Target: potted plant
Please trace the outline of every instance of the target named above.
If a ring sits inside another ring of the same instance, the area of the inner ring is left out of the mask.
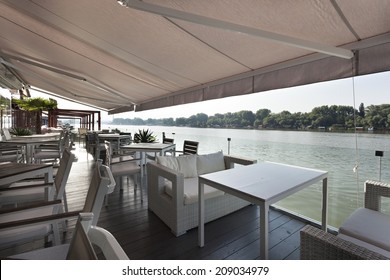
[[[14,128],[10,129],[10,133],[16,136],[25,136],[32,135],[32,133],[29,129],[25,128],[20,128],[20,127],[18,128]]]
[[[147,129],[141,130],[139,128],[138,133],[135,133],[134,138],[134,142],[137,143],[152,143],[157,141],[157,139],[156,137],[151,130]]]

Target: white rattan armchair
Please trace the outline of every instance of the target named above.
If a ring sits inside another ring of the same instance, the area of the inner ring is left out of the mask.
[[[187,230],[198,227],[198,207],[197,198],[190,203],[185,203],[186,190],[198,187],[198,174],[192,178],[187,177],[181,172],[165,166],[156,162],[152,161],[147,163],[148,199],[148,209],[154,212],[171,230],[175,236],[183,235]],[[228,194],[223,194],[205,199],[205,207],[206,211],[205,216],[206,222],[214,220],[249,205],[249,202],[243,200]],[[215,158],[222,161],[220,170],[233,168],[235,164],[242,165],[256,164],[256,160],[224,155],[220,152],[212,154],[202,155],[179,156],[178,158],[185,159],[185,157],[196,157],[196,163],[205,162],[210,155],[213,163],[211,164],[200,164],[194,172],[204,174],[200,169],[207,170],[207,165],[212,168],[217,167],[214,163]],[[167,189],[168,184],[172,186],[169,193]],[[212,172],[218,171],[214,169]]]
[[[381,197],[390,197],[390,184],[373,181],[365,181],[366,188],[365,197],[365,207],[355,210],[340,227],[338,235],[331,234],[309,225],[304,227],[301,231],[301,259],[318,259],[322,260],[329,259],[390,259],[390,216],[381,212]]]

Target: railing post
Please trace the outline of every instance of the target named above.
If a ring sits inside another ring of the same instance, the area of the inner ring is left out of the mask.
[[[375,151],[375,156],[378,156],[379,158],[379,181],[381,181],[381,158],[382,158],[384,153],[382,152],[384,151]]]

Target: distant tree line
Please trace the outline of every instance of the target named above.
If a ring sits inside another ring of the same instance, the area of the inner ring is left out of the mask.
[[[364,129],[371,128],[375,130],[390,130],[390,104],[372,105],[365,107],[362,102],[357,110],[351,106],[337,105],[315,107],[310,113],[291,113],[288,111],[283,111],[279,113],[273,113],[268,109],[260,109],[255,113],[249,110],[245,110],[233,113],[217,114],[210,116],[203,113],[199,113],[188,118],[181,117],[175,119],[171,118],[155,119],[150,118],[146,120],[139,118],[130,119],[126,118],[115,118],[112,123],[114,125],[146,125],[151,126],[155,125],[164,126],[210,127],[217,128],[254,128],[277,129],[293,129],[297,130],[314,129],[348,130],[357,127]]]

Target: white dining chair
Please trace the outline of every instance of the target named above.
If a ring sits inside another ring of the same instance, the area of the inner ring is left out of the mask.
[[[100,227],[92,225],[93,213],[80,213],[70,243],[60,245],[31,251],[6,257],[9,259],[34,260],[97,260],[99,255],[102,254],[105,260],[128,260],[128,257],[118,242],[112,234],[106,230]]]
[[[117,185],[119,185],[121,190],[123,190],[123,186],[122,177],[133,176],[134,186],[134,192],[136,192],[137,187],[138,177],[139,175],[140,187],[141,201],[143,201],[142,174],[141,162],[141,158],[135,156],[123,155],[119,155],[113,158],[113,154],[111,144],[109,141],[105,141],[106,155],[106,160],[105,164],[109,167],[115,179]],[[108,202],[106,197],[106,206]]]
[[[12,204],[12,205],[17,206],[24,203],[30,203],[35,201],[54,200],[58,199],[63,201],[65,213],[68,209],[66,194],[66,185],[75,157],[76,156],[69,151],[65,150],[62,157],[53,183],[45,183],[43,179],[37,179],[33,178],[12,184],[6,188],[1,189],[0,194],[0,205],[4,206]]]
[[[4,248],[11,247],[17,244],[40,239],[52,237],[54,245],[58,245],[61,243],[60,236],[59,223],[69,219],[77,217],[82,212],[91,212],[94,214],[91,224],[95,226],[99,218],[105,195],[112,192],[115,186],[115,181],[109,168],[98,161],[94,169],[83,209],[65,213],[61,213],[62,204],[62,200],[49,201],[37,203],[27,206],[8,209],[0,212],[0,248]]]

